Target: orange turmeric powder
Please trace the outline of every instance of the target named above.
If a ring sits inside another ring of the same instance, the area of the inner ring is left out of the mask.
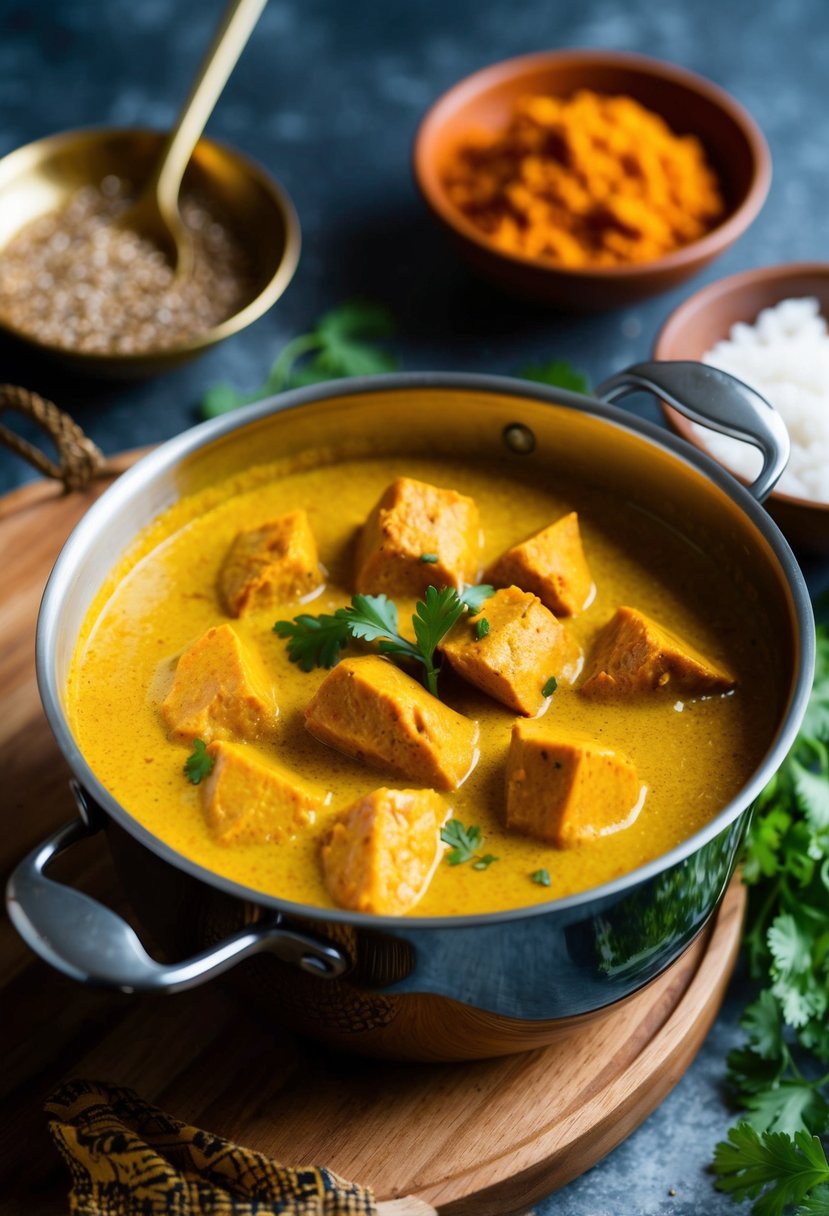
[[[696,136],[674,134],[662,118],[628,96],[608,96],[582,89],[571,97],[529,96],[518,101],[503,134],[473,134],[457,149],[443,176],[449,200],[501,251],[541,259],[549,259],[564,267],[608,267],[654,260],[706,234],[725,213],[717,179]]]

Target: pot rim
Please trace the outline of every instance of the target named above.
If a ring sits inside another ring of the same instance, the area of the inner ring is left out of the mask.
[[[70,768],[96,803],[136,840],[180,871],[234,897],[292,917],[378,930],[480,927],[566,911],[622,894],[691,857],[746,812],[785,758],[800,727],[811,689],[815,659],[814,619],[808,589],[790,546],[767,512],[723,466],[670,431],[595,397],[504,376],[476,373],[408,372],[331,381],[278,394],[195,426],[166,441],[117,478],[84,515],[65,542],[47,582],[39,609],[36,637],[36,672],[39,692],[48,723]],[[140,487],[173,468],[184,458],[230,433],[269,416],[327,400],[384,392],[419,389],[472,391],[511,396],[585,412],[641,437],[701,472],[741,508],[768,544],[784,574],[791,597],[799,659],[796,678],[777,732],[754,775],[706,826],[669,851],[611,881],[574,894],[525,907],[489,913],[436,917],[384,916],[302,904],[257,890],[212,871],[172,847],[134,818],[94,775],[69,728],[56,678],[56,648],[63,600],[71,586],[77,561],[95,540],[111,514],[127,503]]]

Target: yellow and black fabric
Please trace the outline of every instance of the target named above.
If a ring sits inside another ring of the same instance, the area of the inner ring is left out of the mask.
[[[347,1182],[323,1167],[289,1168],[201,1129],[184,1124],[144,1101],[130,1089],[77,1079],[62,1085],[45,1104],[52,1136],[71,1172],[70,1216],[377,1216],[377,1207],[370,1189]]]

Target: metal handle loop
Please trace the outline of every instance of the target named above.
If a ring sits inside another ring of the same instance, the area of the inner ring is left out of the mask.
[[[148,955],[133,929],[122,917],[89,896],[48,878],[44,872],[50,862],[77,842],[95,834],[102,824],[78,818],[60,828],[19,863],[7,882],[7,908],[13,924],[31,949],[47,962],[77,981],[127,992],[178,991],[193,987],[223,972],[249,956],[266,951],[320,978],[336,978],[351,968],[348,956],[324,939],[285,927],[280,913],[242,929],[221,942],[182,962],[163,965]]]
[[[701,363],[686,361],[638,363],[603,382],[597,389],[597,395],[609,403],[641,389],[652,393],[693,421],[734,438],[748,442],[759,449],[763,457],[763,468],[747,491],[761,503],[772,490],[788,462],[790,451],[790,439],[782,418],[768,401],[743,382],[721,370]]]

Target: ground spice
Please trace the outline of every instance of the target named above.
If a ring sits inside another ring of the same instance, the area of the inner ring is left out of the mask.
[[[234,314],[251,299],[251,274],[244,251],[238,240],[197,195],[184,195],[180,202],[181,216],[193,239],[193,273],[179,285],[162,253],[151,242],[112,222],[131,202],[127,183],[110,175],[100,185],[79,189],[64,207],[33,220],[17,233],[0,254],[0,321],[47,345],[84,353],[129,354],[172,348],[188,343]]]
[[[555,261],[564,267],[615,266],[654,260],[706,234],[725,213],[717,179],[696,136],[674,134],[662,118],[628,96],[609,96],[582,89],[569,98],[530,96],[518,100],[505,131],[470,135],[456,150],[443,175],[448,197],[496,247],[506,252]]]

